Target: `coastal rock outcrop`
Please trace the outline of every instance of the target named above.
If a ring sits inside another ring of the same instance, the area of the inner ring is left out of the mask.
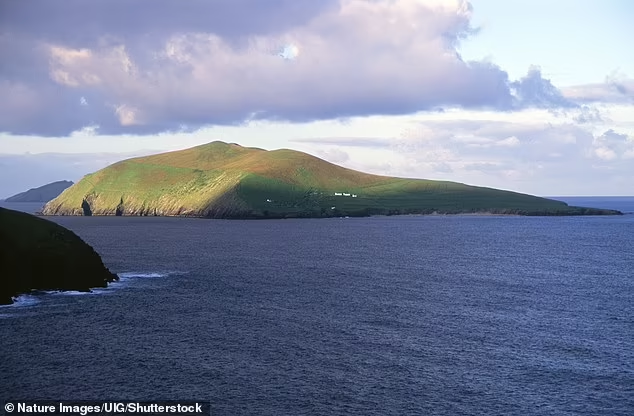
[[[15,296],[28,293],[34,290],[86,291],[98,287],[106,287],[109,282],[118,280],[118,276],[107,269],[94,249],[73,232],[53,222],[26,213],[0,208],[0,304],[11,304]]]

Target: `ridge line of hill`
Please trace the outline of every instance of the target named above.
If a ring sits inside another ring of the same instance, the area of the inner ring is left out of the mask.
[[[123,160],[94,173],[87,175],[46,205],[43,210],[44,215],[135,215],[188,216],[212,218],[278,218],[360,216],[379,215],[484,213],[522,215],[619,215],[618,211],[569,206],[563,202],[510,191],[468,185],[456,182],[383,176],[363,173],[328,162],[309,154],[288,149],[266,150],[217,141],[182,150]]]

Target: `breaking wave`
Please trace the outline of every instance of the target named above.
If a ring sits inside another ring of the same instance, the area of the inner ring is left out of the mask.
[[[9,305],[0,305],[0,307],[5,308],[24,307],[33,306],[41,302],[38,296],[28,294],[24,294],[13,298],[14,303]]]
[[[119,273],[118,275],[120,279],[141,278],[149,278],[166,277],[168,273],[148,272],[150,273],[132,272],[126,272],[124,273]]]
[[[0,313],[0,319],[9,318],[14,317],[17,311],[23,311],[28,308],[36,305],[40,303],[41,301],[39,297],[34,295],[28,294],[24,294],[13,298],[13,303],[9,305],[0,305],[0,311],[5,312],[13,312],[11,313]]]
[[[146,278],[156,278],[167,277],[171,275],[180,275],[187,274],[187,272],[175,271],[163,271],[161,272],[127,272],[117,273],[120,279],[119,281],[123,281],[131,279]]]
[[[17,296],[13,298],[13,303],[9,305],[0,305],[0,310],[8,311],[16,308],[20,309],[37,305],[41,303],[44,296],[80,296],[106,294],[125,287],[136,280],[150,278],[161,278],[173,275],[184,275],[188,272],[177,271],[149,272],[127,272],[117,273],[119,280],[111,282],[104,288],[94,288],[89,291],[34,291],[30,294],[25,294]],[[12,314],[0,313],[0,319],[15,316]]]

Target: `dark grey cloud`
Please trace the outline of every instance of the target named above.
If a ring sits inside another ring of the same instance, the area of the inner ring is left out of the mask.
[[[89,0],[21,1],[1,0],[0,5],[0,26],[3,32],[13,33],[21,36],[66,44],[71,47],[91,47],[101,37],[108,36],[130,40],[140,38],[159,40],[172,33],[195,32],[215,33],[223,37],[236,38],[253,35],[279,33],[295,26],[302,25],[318,14],[337,6],[337,0],[269,0],[263,1],[239,0]]]
[[[575,106],[533,67],[522,80],[511,82],[504,70],[488,62],[464,62],[456,51],[460,40],[477,32],[470,26],[470,6],[467,2],[446,3],[408,2],[404,0],[350,1],[278,0],[186,0],[65,0],[36,2],[0,0],[0,96],[9,98],[0,101],[0,132],[61,137],[87,126],[98,126],[98,134],[151,134],[168,131],[191,131],[207,125],[235,125],[259,119],[299,122],[368,115],[395,115],[453,107],[512,110],[524,108],[570,108]],[[282,47],[296,46],[298,55],[291,60],[278,56]]]
[[[194,129],[207,122],[213,122],[213,118],[195,117],[195,105],[182,117],[166,117],[154,120],[152,124],[121,127],[113,108],[118,104],[108,92],[107,88],[71,88],[52,81],[50,75],[50,45],[61,45],[70,49],[92,49],[114,45],[125,45],[132,58],[140,62],[149,63],[168,37],[180,33],[201,32],[217,34],[234,47],[239,47],[241,40],[256,35],[280,33],[293,27],[304,24],[316,15],[337,6],[337,0],[271,0],[266,2],[243,0],[189,0],[185,2],[174,0],[96,0],[22,1],[0,0],[0,96],[5,97],[0,104],[0,132],[54,136],[62,136],[88,125],[101,125],[100,133],[116,133],[147,134],[172,130]],[[239,122],[248,112],[218,118],[227,124]],[[87,97],[89,108],[79,108],[81,97]],[[156,70],[160,63],[154,67],[141,69]],[[6,98],[20,96],[18,100]]]

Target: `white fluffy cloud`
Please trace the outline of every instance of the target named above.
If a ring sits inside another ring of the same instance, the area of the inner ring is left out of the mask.
[[[401,133],[396,137],[374,138],[337,137],[295,140],[314,153],[324,147],[349,153],[348,166],[374,173],[413,177],[451,180],[545,195],[587,194],[589,189],[595,189],[594,193],[621,195],[631,193],[632,187],[625,178],[634,176],[634,130],[623,130],[599,125],[594,127],[573,122],[577,114],[573,112],[565,116],[550,113],[546,110],[527,110],[519,112],[495,113],[461,111],[435,115],[420,114],[404,126]]]
[[[634,137],[631,137],[625,134],[620,134],[611,129],[599,136],[594,138],[593,142],[595,155],[601,159],[609,161],[617,159],[634,159]]]

